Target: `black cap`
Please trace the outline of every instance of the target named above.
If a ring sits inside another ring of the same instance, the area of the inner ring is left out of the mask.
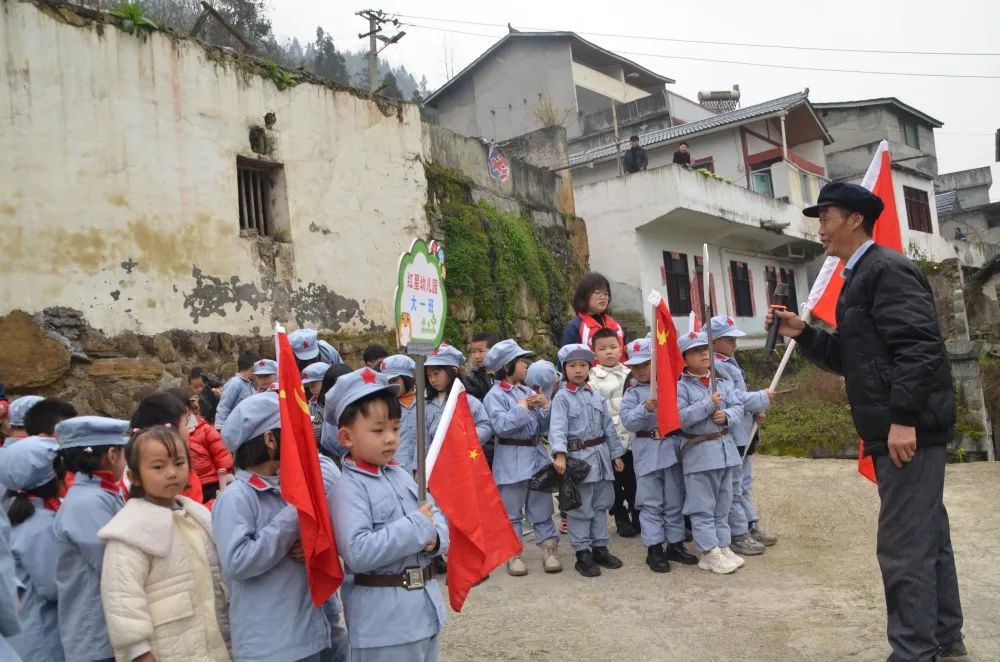
[[[819,216],[820,209],[827,205],[836,205],[862,214],[867,222],[873,222],[877,220],[884,208],[884,203],[880,198],[864,187],[856,184],[841,182],[830,182],[821,189],[816,205],[804,209],[802,213],[806,216],[815,218]]]

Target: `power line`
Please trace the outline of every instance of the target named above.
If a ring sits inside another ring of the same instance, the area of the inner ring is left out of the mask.
[[[671,55],[625,51],[616,51],[616,53],[626,55],[678,60],[761,67],[766,68],[839,73],[883,75],[941,78],[983,79],[1000,79],[1000,75],[972,74],[957,74],[860,70],[773,64],[675,55]],[[417,28],[498,39],[498,36],[410,23],[405,24]]]
[[[859,49],[793,45],[783,44],[772,44],[702,40],[646,36],[582,31],[573,31],[578,34],[605,37],[681,43],[780,49],[831,52],[874,54],[914,55],[991,57],[1000,56],[1000,53],[985,53],[938,51],[916,51],[873,49]],[[400,17],[419,20],[428,20],[440,22],[501,28],[507,29],[508,25],[463,20],[428,17],[399,14]],[[550,32],[557,30],[543,28],[525,27],[524,30]],[[493,36],[480,34],[475,36]]]

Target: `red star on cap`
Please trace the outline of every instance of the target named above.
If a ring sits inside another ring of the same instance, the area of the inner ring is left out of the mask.
[[[734,320],[730,317],[727,318],[727,323],[729,326],[733,326],[735,325]]]
[[[380,364],[380,369],[384,372],[387,368],[387,363],[386,359],[383,359]]]
[[[262,367],[265,365],[264,360],[260,360],[257,365],[260,367]]]
[[[308,348],[310,345],[309,341],[303,341],[303,348]]]
[[[367,384],[375,384],[377,380],[375,372],[369,368],[365,368],[361,375],[362,380]]]
[[[636,341],[633,346],[633,351],[636,352],[640,351],[640,343],[637,341]]]
[[[697,338],[697,334],[694,332],[690,332],[688,335],[688,337],[692,339],[696,339]]]

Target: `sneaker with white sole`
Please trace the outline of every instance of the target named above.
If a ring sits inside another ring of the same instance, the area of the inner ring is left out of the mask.
[[[768,549],[762,544],[757,541],[748,533],[732,536],[731,545],[732,551],[739,554],[751,556],[761,555]]]
[[[558,537],[544,541],[542,545],[543,557],[543,570],[547,573],[560,573],[563,568],[561,561],[558,556]]]
[[[728,574],[735,572],[736,568],[723,554],[719,547],[714,547],[708,552],[704,553],[698,563],[698,568],[718,574]]]
[[[776,544],[778,537],[767,532],[760,527],[759,521],[751,522],[749,532],[756,541],[766,546],[772,546]]]
[[[732,564],[734,565],[734,569],[742,568],[745,564],[745,560],[734,552],[729,546],[725,547],[722,547],[721,550],[723,557]]]
[[[509,575],[514,576],[523,576],[527,574],[528,570],[520,555],[516,555],[507,562],[507,570]]]

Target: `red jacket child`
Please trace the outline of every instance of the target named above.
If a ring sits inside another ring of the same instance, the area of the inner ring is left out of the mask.
[[[190,432],[189,445],[192,469],[197,475],[204,488],[209,486],[218,487],[219,479],[218,470],[223,469],[229,472],[233,471],[234,459],[223,443],[220,433],[202,417],[198,416],[196,428]],[[205,489],[206,499],[214,490]]]

